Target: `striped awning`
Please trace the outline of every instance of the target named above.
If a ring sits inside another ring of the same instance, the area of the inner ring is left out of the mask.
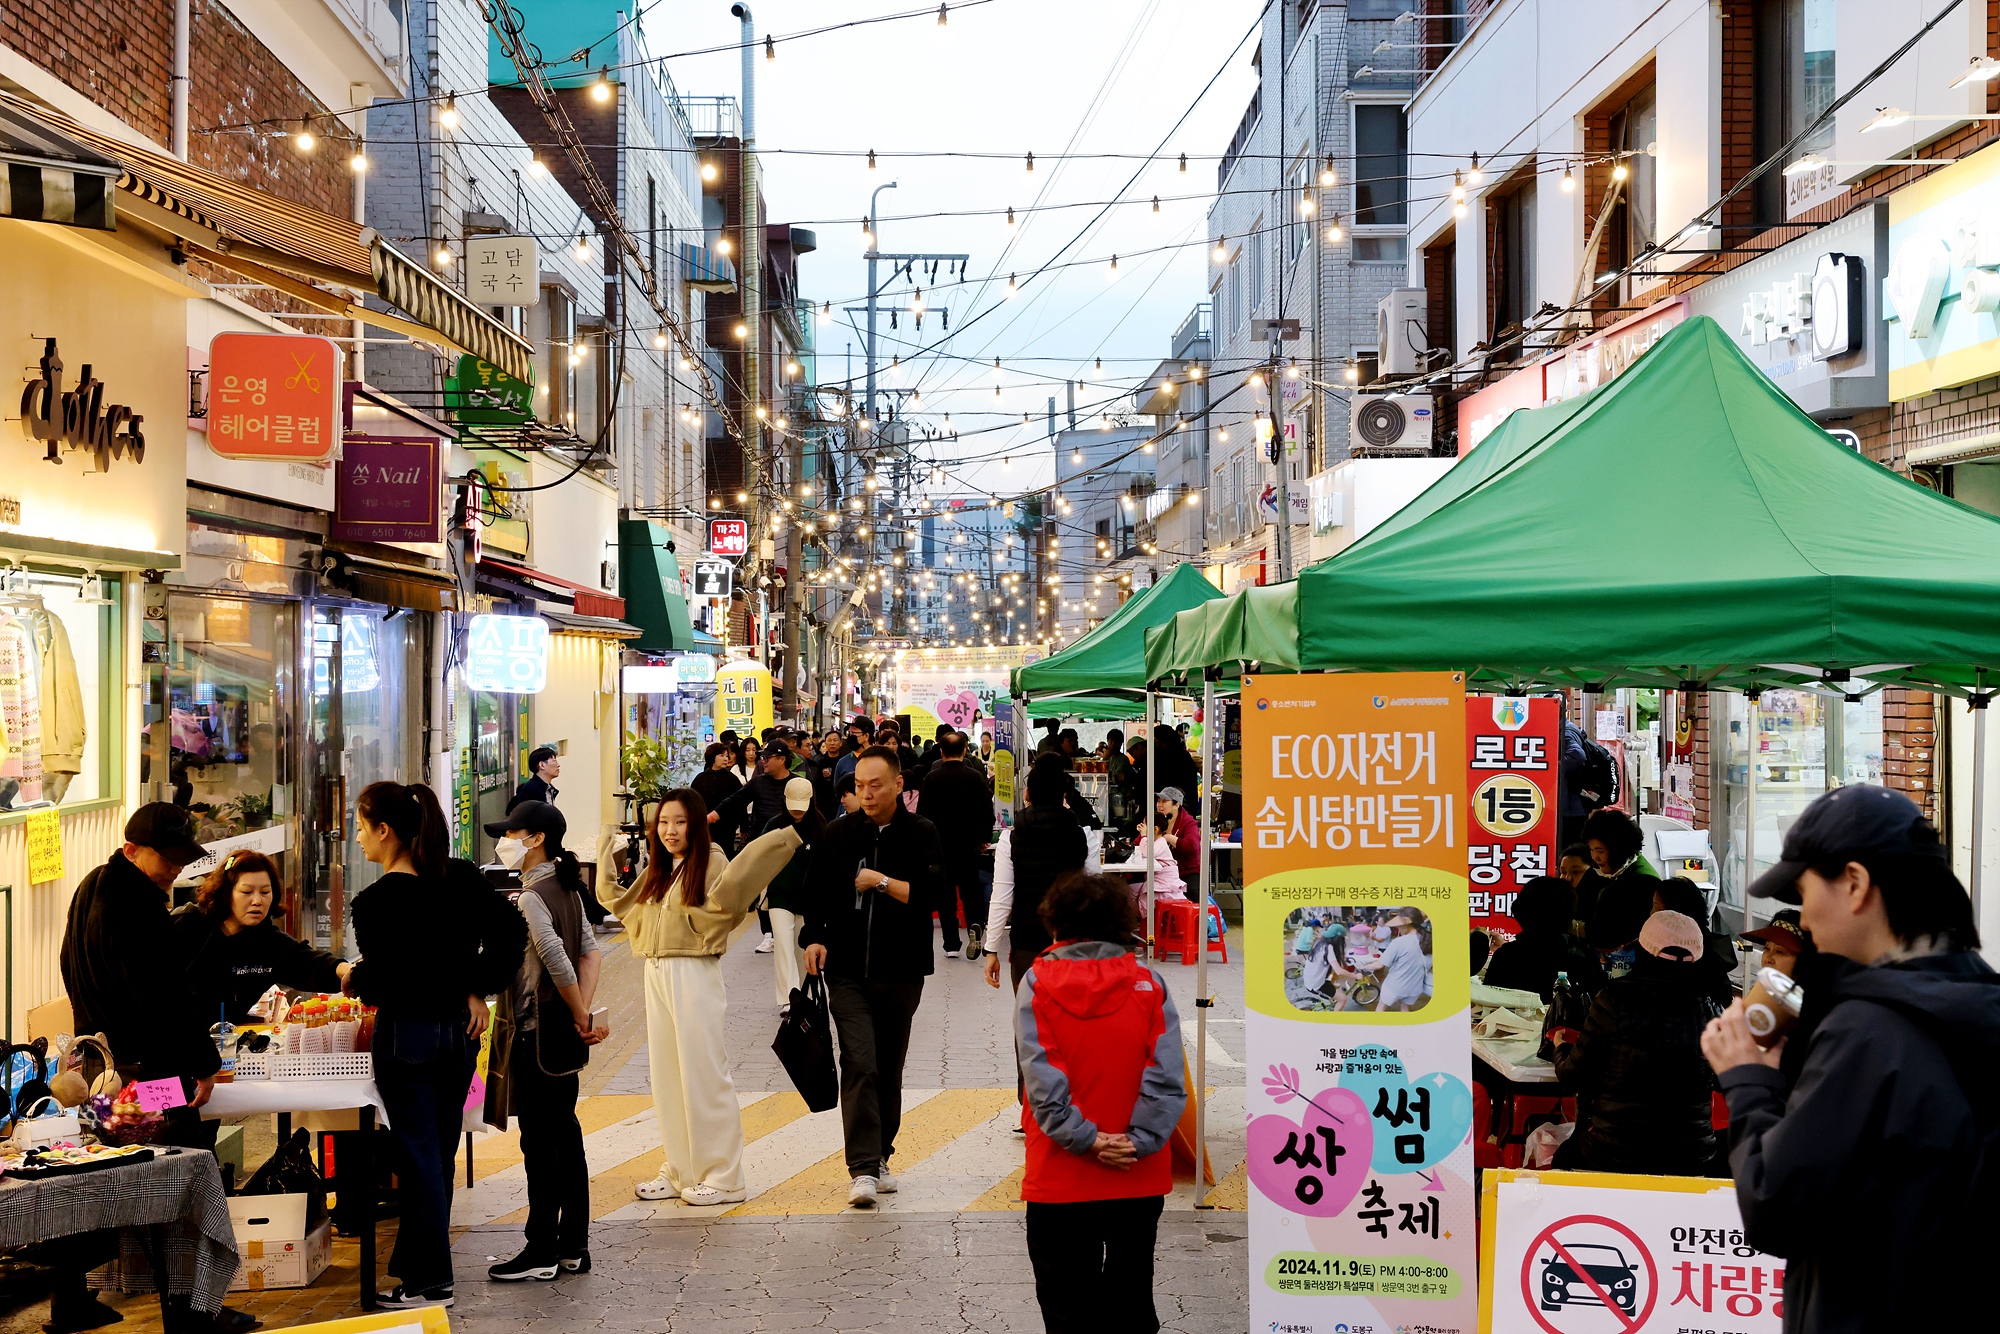
[[[0,216],[115,232],[115,184],[123,168],[117,160],[102,154],[14,106],[0,102]]]
[[[683,277],[688,286],[708,292],[729,293],[737,290],[738,283],[736,270],[731,260],[704,247],[684,242],[680,247],[683,265]]]
[[[167,156],[112,140],[51,111],[37,108],[33,115],[112,160],[129,221],[184,241],[188,252],[331,310],[369,320],[377,313],[357,306],[350,310],[341,296],[278,276],[293,275],[319,283],[375,295],[409,316],[415,325],[385,313],[378,324],[461,353],[470,353],[524,380],[531,378],[532,346],[426,268],[365,227],[350,220],[277,197]],[[0,100],[0,108],[19,109],[20,103]]]

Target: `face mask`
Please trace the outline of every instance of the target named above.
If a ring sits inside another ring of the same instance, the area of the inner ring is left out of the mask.
[[[523,841],[504,836],[497,841],[495,849],[496,855],[505,867],[510,870],[518,870],[528,849]]]

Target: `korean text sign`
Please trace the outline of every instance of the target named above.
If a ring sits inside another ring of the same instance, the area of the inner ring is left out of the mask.
[[[484,614],[472,616],[467,629],[466,666],[468,688],[477,691],[525,694],[540,693],[548,685],[549,627],[541,617]]]
[[[763,729],[773,726],[772,676],[769,670],[757,662],[745,659],[726,663],[716,671],[715,717],[717,734],[733,729],[739,737],[761,735]]]
[[[443,540],[443,522],[438,473],[438,441],[434,438],[400,438],[349,434],[345,439],[343,454],[337,473],[336,507],[330,535],[339,541],[408,542],[435,542]]]
[[[466,244],[466,294],[479,305],[530,307],[540,304],[539,263],[536,238],[531,236],[483,235],[469,238]]]
[[[288,335],[227,332],[215,335],[210,343],[207,387],[209,448],[228,458],[322,463],[329,458],[340,443],[342,372],[341,350],[329,339],[313,335]]]
[[[709,552],[716,556],[740,557],[748,553],[748,522],[740,519],[712,519],[709,524]]]
[[[1463,677],[1454,673],[1246,676],[1241,684],[1244,845],[1252,1328],[1425,1328],[1440,1334],[1471,1334],[1476,1286],[1471,1119]]]
[[[1559,1171],[1524,1174],[1504,1169],[1485,1173],[1480,1292],[1480,1329],[1495,1334],[1581,1334],[1585,1331],[1700,1330],[1707,1334],[1778,1334],[1783,1326],[1784,1259],[1760,1252],[1746,1240],[1733,1185],[1728,1180]]]
[[[1512,935],[1520,932],[1511,910],[1518,891],[1534,878],[1555,873],[1557,854],[1557,789],[1561,704],[1556,698],[1468,697],[1467,710],[1469,915],[1472,929],[1497,928]]]

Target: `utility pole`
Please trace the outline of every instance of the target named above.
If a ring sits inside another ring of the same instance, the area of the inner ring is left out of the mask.
[[[749,4],[735,2],[729,11],[739,19],[741,40],[740,77],[741,124],[739,143],[739,178],[741,221],[739,280],[742,297],[743,348],[742,359],[743,427],[753,469],[761,462],[764,450],[760,356],[762,332],[761,285],[762,228],[755,146],[755,101],[754,24]],[[749,526],[755,545],[749,554],[751,569],[760,562],[766,526],[763,494],[752,484],[752,518]],[[770,657],[768,629],[769,583],[761,587],[757,658],[768,665]]]

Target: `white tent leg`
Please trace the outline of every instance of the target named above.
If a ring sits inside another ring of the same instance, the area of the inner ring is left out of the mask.
[[[1744,864],[1742,885],[1743,897],[1743,929],[1746,934],[1753,929],[1750,887],[1756,878],[1755,863],[1758,778],[1757,769],[1760,746],[1760,695],[1754,691],[1747,693],[1746,784]],[[1748,993],[1752,973],[1750,955],[1744,957],[1743,992]]]
[[[1145,833],[1158,818],[1154,808],[1155,774],[1155,747],[1153,742],[1156,714],[1156,697],[1149,684],[1146,693],[1144,732],[1146,744],[1146,765],[1144,806],[1139,822],[1145,848],[1145,866],[1144,919],[1141,926],[1141,937],[1145,945],[1142,956],[1150,961],[1156,958],[1154,934],[1155,890],[1154,839]]]
[[[1206,1051],[1206,1027],[1209,993],[1206,982],[1206,921],[1211,898],[1213,810],[1215,806],[1214,751],[1217,728],[1215,681],[1215,668],[1204,671],[1200,788],[1200,857],[1198,909],[1194,944],[1197,954],[1197,996],[1195,1086],[1188,1092],[1195,1105],[1195,1192],[1197,1208],[1207,1208],[1207,1188],[1204,1171],[1207,1162],[1205,1129]]]
[[[1979,923],[1984,875],[1983,851],[1986,803],[1985,793],[1987,777],[1987,724],[1989,696],[1983,693],[1975,693],[1969,700],[1973,718],[1973,775],[1971,805],[1971,847],[1970,894],[1974,925]]]

